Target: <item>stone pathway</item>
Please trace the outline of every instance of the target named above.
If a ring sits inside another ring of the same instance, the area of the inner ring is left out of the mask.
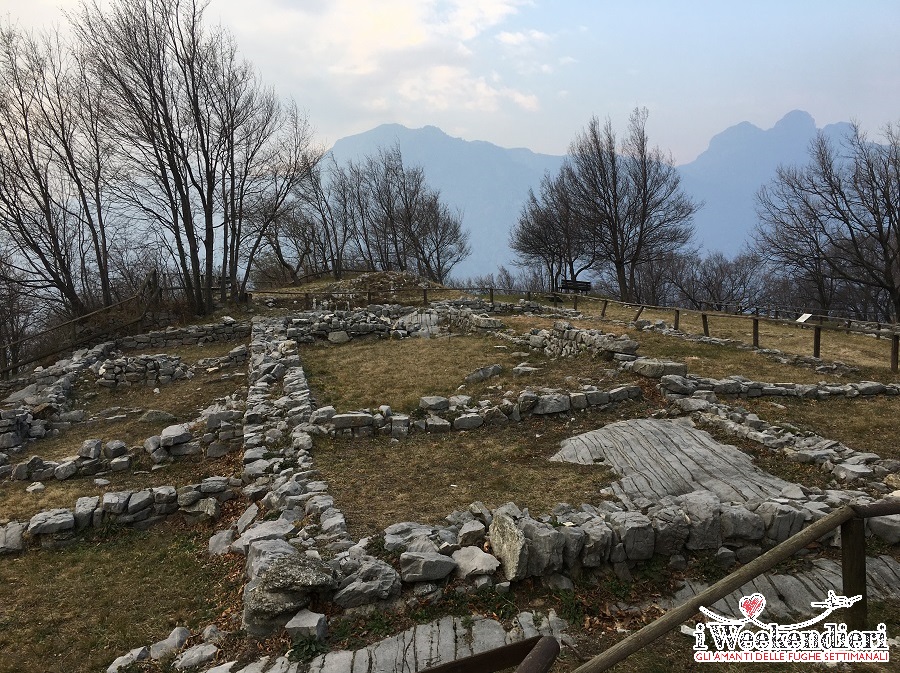
[[[623,477],[611,486],[615,494],[626,502],[642,497],[658,503],[667,496],[678,496],[700,490],[712,491],[724,502],[743,502],[781,496],[782,490],[793,485],[754,466],[750,456],[731,446],[718,443],[706,432],[697,429],[682,421],[638,419],[619,422],[564,440],[559,451],[550,460],[592,465],[599,464],[606,465]]]
[[[341,650],[317,657],[310,664],[309,673],[412,673],[436,665],[453,661],[538,635],[560,637],[567,624],[551,611],[545,616],[525,611],[517,616],[511,629],[507,632],[501,624],[494,620],[476,617],[471,620],[448,616],[430,623],[417,626],[365,648],[355,651]]]

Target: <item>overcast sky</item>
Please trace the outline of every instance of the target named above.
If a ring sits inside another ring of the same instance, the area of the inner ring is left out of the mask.
[[[295,97],[325,144],[389,121],[415,127],[432,124],[455,136],[559,155],[592,115],[610,119],[621,130],[634,106],[648,107],[651,141],[671,151],[677,163],[689,162],[705,149],[711,136],[743,120],[768,129],[789,110],[804,109],[821,125],[854,119],[874,134],[888,122],[900,123],[900,3],[895,0],[755,0],[751,2],[668,0],[211,0],[206,17],[230,29],[244,54],[280,93]],[[78,0],[0,0],[0,13],[29,28],[63,22],[61,8],[73,8]]]

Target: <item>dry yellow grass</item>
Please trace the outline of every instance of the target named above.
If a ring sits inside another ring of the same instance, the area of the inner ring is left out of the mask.
[[[573,390],[587,384],[605,388],[631,382],[634,377],[617,373],[613,363],[589,356],[563,359],[551,359],[539,353],[514,356],[515,348],[491,337],[471,336],[454,336],[428,339],[384,340],[358,340],[339,346],[319,343],[301,348],[301,358],[319,405],[332,404],[341,411],[390,404],[395,411],[409,412],[417,408],[420,396],[466,394],[476,400],[501,398],[503,391],[519,391],[526,388],[546,387]],[[464,378],[474,370],[492,364],[502,364],[502,374],[479,383],[465,385]],[[525,361],[540,371],[527,377],[515,377],[511,369]]]
[[[900,459],[900,439],[897,432],[897,424],[900,417],[900,398],[879,396],[870,398],[815,400],[801,400],[790,398],[780,398],[775,402],[759,399],[742,401],[743,405],[771,423],[788,422],[800,428],[843,443],[856,451],[876,453],[883,458]]]
[[[890,340],[862,334],[848,334],[840,330],[823,330],[821,340],[821,357],[828,361],[839,361],[868,370],[870,376],[875,375],[882,381],[900,380],[897,375],[890,372]],[[775,349],[791,354],[812,356],[813,352],[813,332],[811,328],[789,323],[768,321],[761,319],[759,325],[759,342],[761,347]],[[734,339],[748,344],[752,342],[752,319],[717,313],[708,313],[709,336],[720,338]],[[610,320],[633,321],[639,307],[609,302],[605,317]],[[680,329],[690,334],[703,334],[701,312],[681,310]],[[641,319],[666,321],[670,326],[674,321],[674,309],[648,309],[641,313]],[[579,301],[579,307],[586,315],[599,316],[602,308],[602,300]]]
[[[615,478],[603,467],[553,463],[546,460],[556,452],[562,439],[621,419],[646,416],[648,402],[624,402],[604,412],[587,411],[574,414],[570,420],[563,418],[534,418],[522,423],[440,435],[415,434],[397,443],[382,437],[371,440],[333,440],[319,437],[314,448],[315,465],[329,485],[329,489],[346,514],[351,533],[355,536],[378,534],[389,524],[407,520],[436,523],[455,509],[463,509],[476,499],[494,507],[512,500],[520,507],[529,507],[534,514],[548,513],[556,503],[567,502],[576,505],[601,499],[597,491]]]
[[[0,673],[92,673],[105,670],[114,659],[132,649],[166,638],[174,626],[183,625],[196,632],[219,617],[240,586],[240,559],[233,557],[210,559],[205,551],[211,528],[186,529],[178,524],[165,524],[146,532],[122,530],[110,538],[94,532],[83,542],[59,550],[33,549],[22,555],[3,559],[0,571]]]

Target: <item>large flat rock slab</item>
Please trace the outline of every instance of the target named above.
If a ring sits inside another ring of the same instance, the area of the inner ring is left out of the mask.
[[[416,626],[396,635],[356,651],[334,651],[311,660],[308,673],[406,673],[413,673],[431,667],[453,661],[538,635],[560,638],[567,624],[551,610],[542,616],[528,612],[520,613],[513,621],[512,628],[508,631],[497,621],[478,617],[468,620],[448,616],[430,623]]]
[[[638,419],[619,422],[564,440],[559,451],[549,460],[591,465],[606,465],[622,478],[612,486],[617,494],[632,500],[639,497],[658,502],[665,496],[677,496],[700,490],[712,491],[724,502],[743,502],[780,496],[782,490],[792,484],[762,470],[753,464],[751,457],[732,446],[719,443],[706,432],[677,421],[650,419]]]
[[[810,569],[790,574],[767,573],[753,580],[711,606],[705,606],[722,615],[736,617],[741,617],[739,603],[742,597],[760,593],[766,598],[765,610],[760,616],[762,622],[778,621],[789,624],[791,619],[798,619],[820,614],[823,608],[812,608],[809,603],[827,600],[829,590],[843,596],[840,563],[832,559],[820,558],[814,560]],[[900,601],[900,563],[892,557],[884,555],[866,558],[866,583],[868,600]],[[688,581],[664,607],[674,607],[688,600],[706,589],[708,585],[698,582]]]

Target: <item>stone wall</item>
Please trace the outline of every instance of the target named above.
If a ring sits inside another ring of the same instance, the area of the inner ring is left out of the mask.
[[[596,330],[575,328],[569,322],[560,320],[555,322],[551,329],[533,329],[525,335],[515,335],[497,334],[502,338],[512,342],[521,347],[542,352],[549,357],[573,357],[583,353],[612,360],[625,361],[633,359],[639,346],[637,342],[623,335],[617,335]]]
[[[13,521],[0,528],[0,555],[24,551],[30,539],[43,546],[54,546],[65,543],[77,533],[91,527],[100,527],[108,524],[129,525],[145,528],[160,522],[168,516],[179,514],[190,524],[219,519],[220,504],[234,498],[236,484],[226,477],[209,477],[201,482],[177,488],[173,486],[160,486],[137,491],[108,492],[101,496],[79,497],[74,508],[60,508],[41,512],[31,517],[28,523]]]
[[[250,336],[251,328],[250,324],[236,321],[226,316],[220,323],[197,325],[180,328],[169,328],[134,336],[125,336],[114,343],[119,350],[138,350],[154,348],[165,348],[216,342],[223,342],[246,339]]]
[[[611,404],[641,398],[642,391],[639,386],[625,385],[604,392],[593,386],[586,386],[578,392],[522,390],[515,399],[505,399],[495,405],[474,403],[468,395],[456,395],[449,398],[438,396],[427,396],[420,399],[419,410],[425,417],[412,420],[408,414],[395,413],[389,405],[381,405],[377,412],[361,411],[339,413],[331,406],[315,409],[310,420],[315,432],[324,432],[333,436],[371,436],[376,433],[401,438],[413,431],[436,433],[476,429],[482,426],[501,426],[511,422],[520,422],[530,416],[539,416],[573,412],[593,407],[605,408]]]
[[[134,386],[147,386],[154,387],[167,384],[181,379],[193,377],[193,372],[189,366],[182,364],[180,356],[162,354],[129,357],[125,356],[105,360],[97,363],[91,368],[97,375],[97,385],[104,388],[111,389]]]

